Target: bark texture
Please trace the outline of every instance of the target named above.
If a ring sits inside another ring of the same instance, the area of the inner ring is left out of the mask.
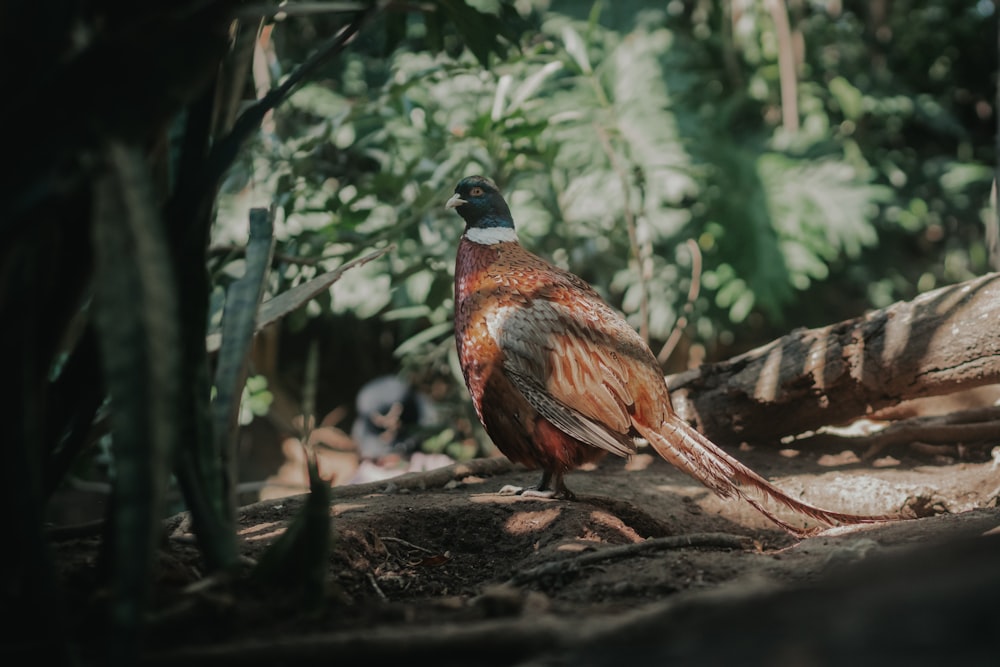
[[[677,414],[692,422],[710,438],[724,445],[739,442],[775,442],[784,436],[801,434],[824,426],[843,424],[909,399],[946,395],[957,391],[1000,382],[1000,273],[991,273],[969,281],[927,292],[910,301],[900,302],[858,318],[820,328],[798,330],[768,344],[728,360],[667,377]]]

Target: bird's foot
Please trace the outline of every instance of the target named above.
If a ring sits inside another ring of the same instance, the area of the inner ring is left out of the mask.
[[[574,500],[575,496],[567,488],[561,491],[549,488],[545,489],[541,489],[537,487],[523,487],[512,485],[506,485],[498,491],[498,495],[505,496],[514,495],[518,495],[525,498],[560,499]]]
[[[499,490],[499,495],[520,495],[524,497],[534,498],[576,500],[575,494],[566,487],[561,473],[554,473],[550,471],[546,471],[537,485],[526,487],[520,487],[512,485],[506,485]]]
[[[513,495],[517,495],[528,498],[541,498],[550,499],[556,496],[556,491],[549,489],[539,489],[536,487],[523,487],[507,484],[498,491],[498,495],[506,496]]]
[[[556,491],[551,489],[544,489],[544,490],[532,487],[524,488],[521,493],[522,497],[539,498],[551,499],[557,497]]]

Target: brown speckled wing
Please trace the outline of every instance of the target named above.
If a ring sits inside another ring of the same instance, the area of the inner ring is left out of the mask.
[[[581,441],[622,456],[635,452],[633,421],[635,417],[652,418],[657,425],[662,421],[664,401],[669,402],[663,378],[651,354],[633,329],[591,289],[576,278],[551,267],[546,284],[536,286],[526,304],[515,307],[497,309],[490,319],[490,330],[503,353],[503,367],[510,379],[539,413],[563,431]],[[642,404],[637,405],[637,398],[652,394],[657,401],[641,398]],[[663,392],[649,391],[657,383],[664,386]]]
[[[620,456],[627,457],[635,453],[635,443],[630,436],[611,430],[560,402],[543,388],[535,378],[520,373],[515,369],[516,364],[511,364],[506,370],[509,378],[536,412],[560,430],[578,440]]]

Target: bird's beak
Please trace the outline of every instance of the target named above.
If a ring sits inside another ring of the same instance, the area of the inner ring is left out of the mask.
[[[468,202],[464,200],[456,193],[446,202],[445,207],[447,209],[453,209],[458,207]]]

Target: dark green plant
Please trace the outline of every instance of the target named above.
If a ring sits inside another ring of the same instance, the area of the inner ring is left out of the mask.
[[[9,454],[3,488],[17,521],[3,562],[3,607],[19,611],[3,628],[35,660],[51,655],[64,664],[75,657],[42,524],[46,502],[97,434],[110,432],[114,465],[111,508],[103,528],[103,582],[111,592],[108,605],[108,661],[123,665],[137,662],[164,507],[164,490],[171,474],[178,480],[209,572],[234,571],[238,564],[231,460],[238,406],[247,371],[245,349],[256,327],[294,309],[336,280],[349,266],[316,277],[308,286],[258,309],[271,263],[270,215],[254,218],[244,277],[228,292],[220,349],[210,353],[208,247],[219,187],[245,142],[257,133],[262,119],[308,79],[343,53],[351,39],[368,29],[387,34],[414,8],[382,2],[331,3],[329,21],[337,27],[326,40],[314,40],[315,52],[262,98],[244,106],[252,52],[263,22],[241,3],[220,1],[129,6],[97,2],[50,14],[48,8],[18,1],[5,9],[0,35],[4,40],[5,81],[17,92],[0,112],[6,127],[16,128],[7,153],[18,166],[0,188],[0,341],[14,356],[11,394],[0,426]],[[467,40],[484,61],[504,49],[501,16],[448,0],[419,7],[420,16],[450,37]],[[40,626],[62,640],[25,646]],[[32,40],[19,39],[27,26],[39,30]]]

